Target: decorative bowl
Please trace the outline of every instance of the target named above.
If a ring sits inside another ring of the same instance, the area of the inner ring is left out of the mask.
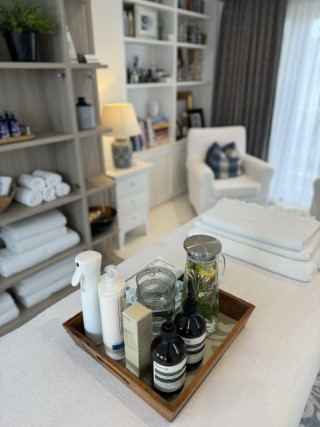
[[[107,228],[111,226],[116,218],[117,212],[114,208],[104,205],[94,206],[89,208],[89,221],[91,226],[91,230],[92,234],[96,234],[101,233],[107,230]]]

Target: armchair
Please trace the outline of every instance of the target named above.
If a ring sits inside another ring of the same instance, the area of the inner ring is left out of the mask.
[[[191,128],[188,133],[187,148],[187,173],[189,198],[191,203],[198,214],[210,208],[221,198],[236,198],[261,204],[266,206],[268,199],[269,188],[274,169],[266,162],[246,153],[246,132],[244,127],[240,126],[231,126],[227,127],[205,128]],[[238,151],[241,157],[243,172],[241,176],[225,179],[216,179],[213,171],[205,162],[206,153],[208,149],[215,141],[222,145],[231,142],[235,142]]]

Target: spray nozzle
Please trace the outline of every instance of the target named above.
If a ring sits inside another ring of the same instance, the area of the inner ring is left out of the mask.
[[[107,278],[112,278],[116,276],[118,272],[117,271],[116,267],[113,265],[110,265],[106,266],[104,270]]]

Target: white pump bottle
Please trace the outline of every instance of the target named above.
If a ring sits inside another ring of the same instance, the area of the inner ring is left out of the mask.
[[[71,281],[72,286],[81,285],[81,298],[83,319],[85,334],[93,343],[97,345],[102,344],[103,341],[102,336],[102,331],[100,309],[99,303],[98,286],[101,276],[100,276],[102,256],[99,252],[88,250],[77,255],[75,259],[76,268]]]
[[[126,302],[125,281],[120,275],[115,266],[110,265],[105,268],[105,273],[102,277],[98,287],[99,291],[99,296],[102,325],[103,339],[105,351],[107,355],[116,360],[120,360],[125,357],[122,312],[126,307]]]

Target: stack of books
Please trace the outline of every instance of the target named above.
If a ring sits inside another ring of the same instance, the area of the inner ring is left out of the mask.
[[[139,151],[161,145],[169,143],[169,130],[170,124],[168,118],[162,115],[159,116],[154,118],[140,119],[138,121],[140,126],[141,134],[131,138],[132,147],[133,151]]]

